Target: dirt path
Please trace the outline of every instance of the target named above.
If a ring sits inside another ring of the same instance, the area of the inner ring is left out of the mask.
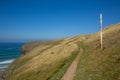
[[[74,59],[72,63],[69,67],[66,72],[61,79],[62,80],[73,80],[73,78],[74,78],[76,74],[76,70],[78,62],[79,62],[80,56],[83,51],[83,49],[80,49],[80,53],[78,53],[77,57]]]

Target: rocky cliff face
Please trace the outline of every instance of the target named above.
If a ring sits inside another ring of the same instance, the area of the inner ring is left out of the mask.
[[[10,66],[7,71],[6,80],[60,80],[61,76],[62,77],[66,70],[68,68],[72,61],[80,50],[80,48],[83,48],[83,53],[81,56],[78,67],[76,75],[75,80],[89,80],[87,79],[96,80],[101,80],[106,79],[104,80],[109,80],[109,77],[113,79],[111,80],[119,80],[120,78],[120,73],[119,75],[120,70],[118,66],[120,66],[120,52],[118,48],[120,48],[119,43],[120,45],[120,24],[115,24],[117,25],[113,25],[105,29],[103,33],[103,41],[104,45],[103,49],[100,49],[99,42],[99,37],[100,39],[99,33],[94,34],[90,35],[86,35],[76,36],[71,38],[67,38],[56,40],[49,41],[43,42],[32,42],[25,45],[20,49],[25,53],[25,54],[13,62]],[[112,67],[112,71],[110,73],[106,66],[111,67]],[[115,67],[113,67],[113,63],[111,66],[111,60],[116,60],[116,62],[113,61]],[[102,74],[103,72],[106,76],[104,76]],[[81,74],[82,76],[78,75]]]

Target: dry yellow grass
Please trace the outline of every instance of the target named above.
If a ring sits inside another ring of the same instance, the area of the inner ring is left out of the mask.
[[[77,50],[79,48],[77,44],[74,42],[70,42],[71,40],[72,39],[68,40],[62,40],[61,42],[61,40],[57,40],[58,43],[60,41],[60,44],[51,44],[55,42],[53,41],[50,43],[46,45],[47,44],[42,44],[34,48],[18,59],[11,65],[7,73],[9,74],[8,76],[9,80],[21,80],[25,78],[28,79],[32,79],[30,80],[34,79],[34,76],[32,78],[28,78],[32,75],[39,73],[38,74],[37,78],[38,77],[42,79],[40,80],[45,80],[50,76],[60,67],[63,62],[71,56],[73,52]],[[41,73],[40,72],[38,73],[38,71],[45,71]],[[35,78],[37,80],[36,77]]]
[[[110,79],[113,80],[118,79],[120,70],[117,66],[119,66],[118,62],[120,61],[119,51],[120,45],[119,47],[120,42],[119,37],[120,39],[120,24],[116,24],[109,27],[104,30],[103,35],[104,45],[103,50],[100,49],[99,42],[100,34],[99,32],[95,34],[87,35],[76,36],[71,38],[65,38],[57,40],[50,41],[44,42],[35,42],[35,45],[34,42],[33,42],[24,46],[23,49],[30,49],[27,53],[16,60],[11,64],[7,71],[7,73],[6,80],[49,80],[58,80],[61,78],[55,78],[56,76],[63,75],[63,73],[58,69],[66,71],[65,70],[65,69],[61,67],[64,66],[66,68],[64,65],[68,64],[69,63],[64,63],[68,60],[73,56],[74,52],[78,53],[79,52],[79,48],[82,47],[84,50],[84,52],[81,57],[79,63],[77,71],[77,75],[75,78],[75,80],[86,80],[90,79],[95,80],[105,80],[109,79],[109,77],[114,79]],[[109,72],[109,69],[111,69],[111,68],[107,69],[108,66],[110,66],[113,68],[114,68],[113,65],[115,65],[117,69],[115,69],[113,71]],[[115,60],[119,60],[115,63],[111,64],[111,62],[115,62]],[[117,78],[113,78],[112,72]],[[73,59],[69,60],[72,61]],[[101,74],[104,73],[104,75]],[[110,75],[110,76],[108,75],[109,73]],[[105,54],[103,55],[100,54]],[[101,67],[100,65],[101,63]],[[106,70],[106,74],[105,72]],[[59,73],[60,71],[60,75]]]

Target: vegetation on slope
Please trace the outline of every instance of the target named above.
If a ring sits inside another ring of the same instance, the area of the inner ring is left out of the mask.
[[[118,25],[113,25],[105,29],[103,33],[103,49],[100,49],[100,42],[99,37],[100,39],[99,33],[94,34],[90,35],[85,35],[77,36],[70,38],[66,38],[58,40],[43,42],[34,42],[27,44],[23,47],[21,48],[24,50],[28,50],[25,54],[13,62],[10,66],[7,71],[6,80],[60,80],[61,78],[64,74],[66,70],[74,59],[79,51],[79,49],[81,46],[84,50],[82,54],[81,55],[79,63],[77,69],[77,74],[74,79],[75,80],[120,80],[120,35],[120,24],[116,24]]]
[[[84,51],[85,52],[81,55],[79,63],[77,69],[77,74],[75,78],[73,79],[76,80],[120,80],[120,39],[119,41],[120,37],[120,24],[118,24],[107,28],[107,29],[104,30],[103,37],[103,49],[100,49],[100,45],[99,44],[100,42],[98,38],[95,39],[89,43],[84,43],[84,44],[80,46],[83,47]],[[96,36],[98,35],[97,33]]]
[[[7,80],[43,80],[52,79],[53,76],[58,77],[57,75],[54,76],[55,73],[56,74],[61,74],[61,76],[64,75],[59,72],[60,69],[63,72],[61,73],[65,72],[65,71],[67,68],[71,63],[73,59],[78,52],[79,50],[79,48],[76,43],[69,43],[70,40],[57,40],[55,41],[49,41],[45,43],[44,42],[42,43],[38,46],[29,51],[24,55],[19,58],[11,64],[11,65],[7,71],[7,77],[6,75]],[[74,54],[74,57],[73,56]]]

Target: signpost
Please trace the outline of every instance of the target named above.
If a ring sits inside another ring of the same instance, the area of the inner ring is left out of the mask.
[[[103,46],[102,41],[102,14],[100,14],[100,44],[101,50]]]

